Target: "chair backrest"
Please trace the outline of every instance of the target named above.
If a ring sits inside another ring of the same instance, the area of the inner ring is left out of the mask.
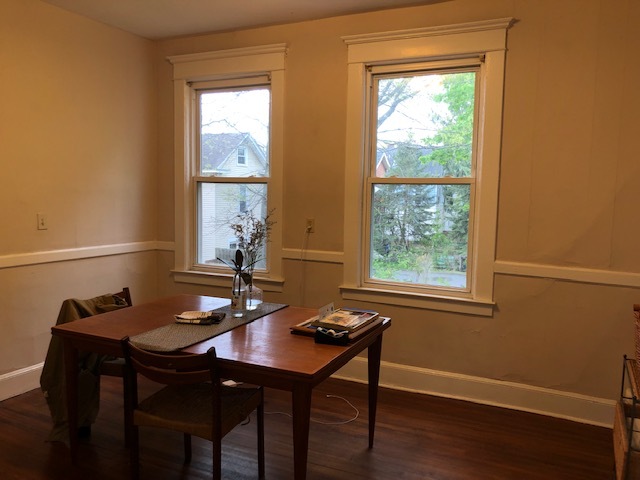
[[[116,296],[129,306],[132,306],[132,301],[129,288],[124,286],[123,290],[117,293],[113,294],[115,298]]]
[[[121,341],[123,350],[128,367],[133,371],[155,382],[168,385],[190,384],[211,381],[219,384],[216,365],[216,352],[213,346],[206,354],[158,354],[140,349],[131,343],[127,337]]]

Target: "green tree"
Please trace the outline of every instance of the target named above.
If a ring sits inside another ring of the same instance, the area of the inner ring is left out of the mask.
[[[446,106],[445,113],[439,115],[438,110],[433,110],[431,119],[436,127],[436,133],[433,137],[424,139],[425,144],[430,147],[430,153],[421,158],[424,163],[434,161],[443,166],[445,176],[460,177],[468,177],[471,172],[471,163],[475,98],[475,71],[443,75],[443,92],[434,95],[433,100]]]
[[[390,252],[409,251],[411,246],[415,245],[417,239],[427,238],[434,233],[436,217],[433,206],[437,200],[438,194],[437,187],[432,185],[389,184],[376,186],[374,194],[372,222],[373,238],[372,236],[373,248],[379,255],[388,256]],[[400,143],[387,150],[393,155],[393,163],[387,173],[388,176],[408,177],[423,177],[428,169],[427,165],[419,160],[424,148],[410,143]]]
[[[475,101],[475,71],[443,75],[443,91],[435,95],[433,99],[445,105],[445,114],[432,114],[432,120],[437,127],[437,133],[432,137],[424,140],[430,148],[430,153],[421,157],[421,161],[427,164],[435,161],[442,166],[444,176],[459,177],[467,177],[471,175],[473,134]],[[442,248],[445,255],[466,255],[468,239],[470,194],[469,186],[450,185],[443,188],[444,217],[449,233],[447,242],[443,242]]]

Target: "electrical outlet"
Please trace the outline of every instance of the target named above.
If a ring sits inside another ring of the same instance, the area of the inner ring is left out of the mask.
[[[46,214],[41,213],[37,213],[37,229],[40,230],[47,230],[48,228],[48,220]]]
[[[315,222],[313,218],[307,218],[306,221],[306,227],[305,232],[308,233],[314,233],[315,229]]]

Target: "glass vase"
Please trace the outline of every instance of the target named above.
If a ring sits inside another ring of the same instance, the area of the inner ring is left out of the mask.
[[[247,304],[246,285],[239,273],[236,273],[233,278],[231,294],[231,302],[230,309],[232,317],[243,317]]]
[[[254,310],[258,308],[263,302],[263,290],[256,286],[253,281],[247,286],[246,293],[246,310]]]

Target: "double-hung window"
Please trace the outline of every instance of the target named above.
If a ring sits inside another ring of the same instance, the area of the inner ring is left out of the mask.
[[[196,106],[196,174],[193,179],[196,196],[195,210],[197,215],[196,232],[197,253],[194,266],[201,268],[224,265],[221,260],[228,261],[236,256],[234,250],[227,248],[228,237],[234,233],[230,226],[237,221],[238,215],[249,212],[254,218],[264,219],[268,212],[268,183],[270,175],[269,155],[270,89],[268,78],[257,77],[249,80],[193,83]],[[266,250],[263,244],[256,270],[265,269]]]
[[[231,271],[219,258],[227,261],[234,257],[236,244],[231,225],[238,222],[238,214],[251,214],[254,218],[263,219],[268,215],[273,222],[282,211],[282,120],[284,85],[285,45],[270,46],[170,57],[174,67],[176,186],[176,266],[174,276],[178,281],[226,286]],[[257,277],[266,289],[281,290],[281,232],[277,220],[270,231],[270,240],[263,248],[256,266]]]
[[[512,19],[372,35],[345,37],[349,53],[349,75],[346,171],[345,218],[345,265],[342,292],[344,298],[487,315],[491,315],[493,302],[493,266],[495,246],[506,31]]]
[[[370,284],[393,285],[400,289],[414,288],[465,293],[470,291],[469,278],[473,265],[468,265],[471,247],[469,237],[473,238],[473,214],[475,199],[475,157],[474,132],[477,122],[476,97],[478,65],[466,60],[462,62],[439,62],[371,67],[368,74],[369,92],[369,131],[366,156],[366,186],[364,191],[367,219],[365,234],[368,250],[366,254],[365,277]]]

